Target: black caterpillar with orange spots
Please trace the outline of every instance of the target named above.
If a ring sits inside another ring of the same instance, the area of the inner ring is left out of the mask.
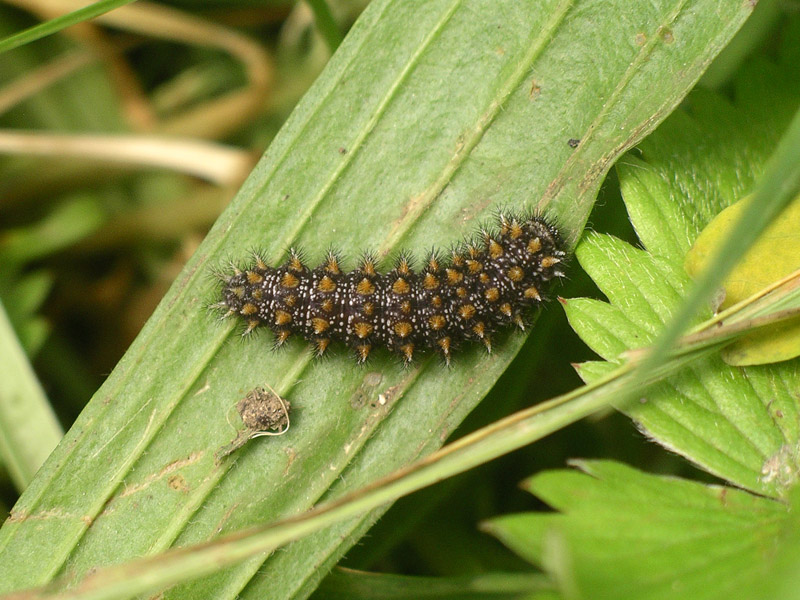
[[[492,334],[511,324],[524,329],[525,313],[542,302],[548,282],[564,275],[561,269],[566,254],[557,229],[538,216],[523,218],[501,214],[498,218],[499,230],[495,233],[483,230],[476,242],[460,244],[446,260],[433,250],[419,273],[413,272],[408,255],[401,254],[392,270],[384,275],[378,272],[374,255],[364,255],[357,270],[343,272],[339,255],[331,250],[322,264],[312,270],[305,265],[296,250],[290,250],[287,262],[278,268],[269,267],[258,255],[248,269],[234,268],[233,274],[223,276],[222,302],[216,305],[245,319],[247,333],[264,324],[274,331],[276,345],[282,345],[294,332],[314,344],[317,354],[323,354],[331,342],[339,341],[354,349],[358,362],[364,362],[376,347],[388,348],[409,363],[418,351],[435,349],[449,362],[452,351],[466,341],[480,341],[491,351]]]

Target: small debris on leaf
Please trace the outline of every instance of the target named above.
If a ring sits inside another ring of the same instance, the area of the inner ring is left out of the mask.
[[[289,431],[291,406],[289,401],[279,396],[274,390],[257,387],[250,391],[235,405],[244,426],[232,442],[220,448],[215,455],[215,461],[219,464],[221,460],[241,447],[251,439],[263,436],[280,436]]]

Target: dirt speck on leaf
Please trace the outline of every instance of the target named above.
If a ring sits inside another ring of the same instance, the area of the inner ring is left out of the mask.
[[[241,447],[252,438],[264,436],[278,436],[283,435],[289,430],[291,405],[288,400],[282,398],[270,388],[269,390],[261,387],[257,387],[247,393],[235,406],[244,426],[239,430],[235,439],[228,444],[218,449],[215,455],[215,461],[218,465],[225,457]]]

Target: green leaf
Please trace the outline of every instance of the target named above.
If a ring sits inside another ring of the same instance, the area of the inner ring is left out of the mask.
[[[56,419],[38,380],[11,326],[2,303],[0,303],[0,457],[7,468],[16,487],[20,490],[24,490],[47,457],[62,437],[61,427]]]
[[[51,289],[53,282],[52,276],[42,271],[37,271],[26,275],[15,281],[6,281],[0,276],[0,298],[6,306],[7,316],[18,336],[20,342],[29,356],[35,356],[48,333],[50,328],[44,319],[38,316],[37,312]]]
[[[665,599],[677,596],[688,599],[741,598],[798,598],[797,591],[785,586],[796,580],[796,569],[800,561],[800,524],[797,520],[797,494],[789,505],[732,488],[707,485],[674,478],[644,474],[622,464],[609,461],[577,461],[582,473],[570,470],[549,471],[536,475],[524,485],[559,513],[528,513],[494,518],[484,526],[519,555],[550,572],[565,597],[601,599]]]
[[[438,600],[548,600],[558,598],[546,577],[540,574],[528,573],[488,573],[466,576],[440,577],[414,577],[363,572],[346,569],[335,569],[322,583],[313,596],[313,600],[356,600],[360,599],[383,600],[397,599],[406,600],[410,598]]]
[[[747,4],[719,6],[711,0],[647,3],[550,1],[546,3],[379,0],[370,5],[119,364],[18,503],[0,534],[0,590],[10,590],[49,582],[58,574],[76,575],[137,556],[150,555],[293,514],[365,484],[437,448],[498,378],[524,341],[513,336],[489,357],[476,347],[465,351],[448,370],[431,357],[406,370],[384,355],[359,369],[343,351],[314,363],[302,343],[271,354],[269,336],[239,341],[231,325],[218,323],[204,308],[218,296],[208,273],[258,246],[275,263],[290,244],[299,244],[315,259],[335,240],[351,257],[367,246],[387,255],[403,247],[424,250],[456,242],[500,206],[517,210],[545,207],[571,241],[579,237],[601,180],[616,157],[666,117],[750,12]],[[199,582],[171,588],[164,597],[303,597],[384,509],[304,539],[265,559],[263,555]],[[254,440],[219,466],[212,456],[236,434],[225,420],[235,402],[251,388],[268,384],[293,403],[292,429],[282,437]],[[96,593],[123,597],[130,591],[125,586]],[[576,150],[567,143],[572,137],[582,139]],[[133,573],[141,585],[147,573]],[[612,18],[625,8],[626,20]]]
[[[309,0],[308,3],[314,13],[316,24],[318,30],[325,40],[331,52],[334,52],[342,42],[342,34],[337,23],[332,14],[326,0]]]
[[[694,93],[687,102],[692,112],[677,111],[640,148],[644,160],[628,155],[618,166],[622,193],[632,221],[646,251],[639,250],[609,236],[589,235],[575,251],[579,261],[611,302],[607,307],[595,301],[567,301],[566,308],[570,323],[591,348],[605,359],[619,365],[622,350],[650,346],[690,292],[690,282],[682,267],[686,253],[702,228],[725,206],[748,191],[767,156],[764,136],[776,138],[791,116],[791,99],[781,97],[772,82],[757,77],[753,85],[762,85],[757,101],[747,92],[747,102],[739,96],[734,106],[707,92]],[[650,436],[710,472],[755,492],[780,496],[795,479],[798,437],[798,409],[794,395],[799,376],[797,361],[742,370],[725,365],[719,357],[713,357],[643,392],[638,401],[620,407]],[[579,372],[587,382],[609,370],[594,365]],[[796,72],[786,69],[786,76],[797,82]],[[775,107],[773,111],[761,110],[765,103]],[[750,68],[739,77],[751,77]]]
[[[769,494],[778,494],[789,481],[767,475],[764,469],[796,443],[797,431],[793,424],[797,408],[792,396],[797,375],[795,367],[774,366],[780,373],[764,370],[748,372],[746,378],[715,355],[642,392],[637,402],[623,404],[620,408],[652,437],[672,450],[680,453],[710,472],[750,489]],[[619,343],[611,347],[606,338],[610,321],[602,321],[610,309],[605,309],[588,319],[571,310],[572,300],[566,303],[567,317],[587,344],[611,363],[609,369],[620,362],[618,356],[606,353],[610,349],[642,347],[652,342],[672,310],[679,305],[689,282],[684,273],[682,282],[669,285],[669,279],[678,275],[678,268],[607,236],[594,235],[586,238],[577,251],[579,261],[607,295],[616,309],[615,318],[628,320],[626,326],[613,328]],[[586,369],[579,373],[586,381],[593,381]],[[786,455],[787,466],[793,464],[793,459]]]

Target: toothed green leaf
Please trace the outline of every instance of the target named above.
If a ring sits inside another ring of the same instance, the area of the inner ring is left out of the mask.
[[[783,99],[775,82],[753,74],[747,67],[739,78],[753,78],[761,93],[755,97],[750,89],[732,104],[708,92],[698,92],[689,97],[686,110],[675,112],[651,137],[640,145],[640,158],[626,156],[618,165],[620,185],[628,212],[645,249],[638,249],[609,236],[594,234],[586,236],[575,252],[580,263],[610,301],[609,307],[586,301],[568,301],[566,311],[572,325],[590,347],[607,360],[619,364],[621,350],[649,346],[688,293],[691,282],[683,268],[685,256],[700,231],[723,207],[748,192],[770,149],[764,138],[772,136],[774,147],[800,96]],[[742,369],[728,366],[716,355],[643,392],[639,401],[621,407],[647,435],[710,472],[746,489],[772,496],[781,495],[795,479],[798,442],[798,409],[795,393],[800,380],[798,361]],[[781,74],[798,88],[796,71],[787,66]],[[587,382],[598,373],[595,368],[578,371]],[[710,306],[697,320],[712,315]]]
[[[494,518],[483,526],[521,556],[550,572],[563,595],[572,598],[650,600],[676,598],[706,600],[736,597],[758,599],[799,597],[794,587],[800,556],[800,525],[797,518],[798,497],[794,494],[789,505],[728,487],[712,486],[674,478],[646,474],[612,461],[576,461],[579,470],[548,471],[534,476],[524,486],[559,512],[555,513],[525,513]]]

